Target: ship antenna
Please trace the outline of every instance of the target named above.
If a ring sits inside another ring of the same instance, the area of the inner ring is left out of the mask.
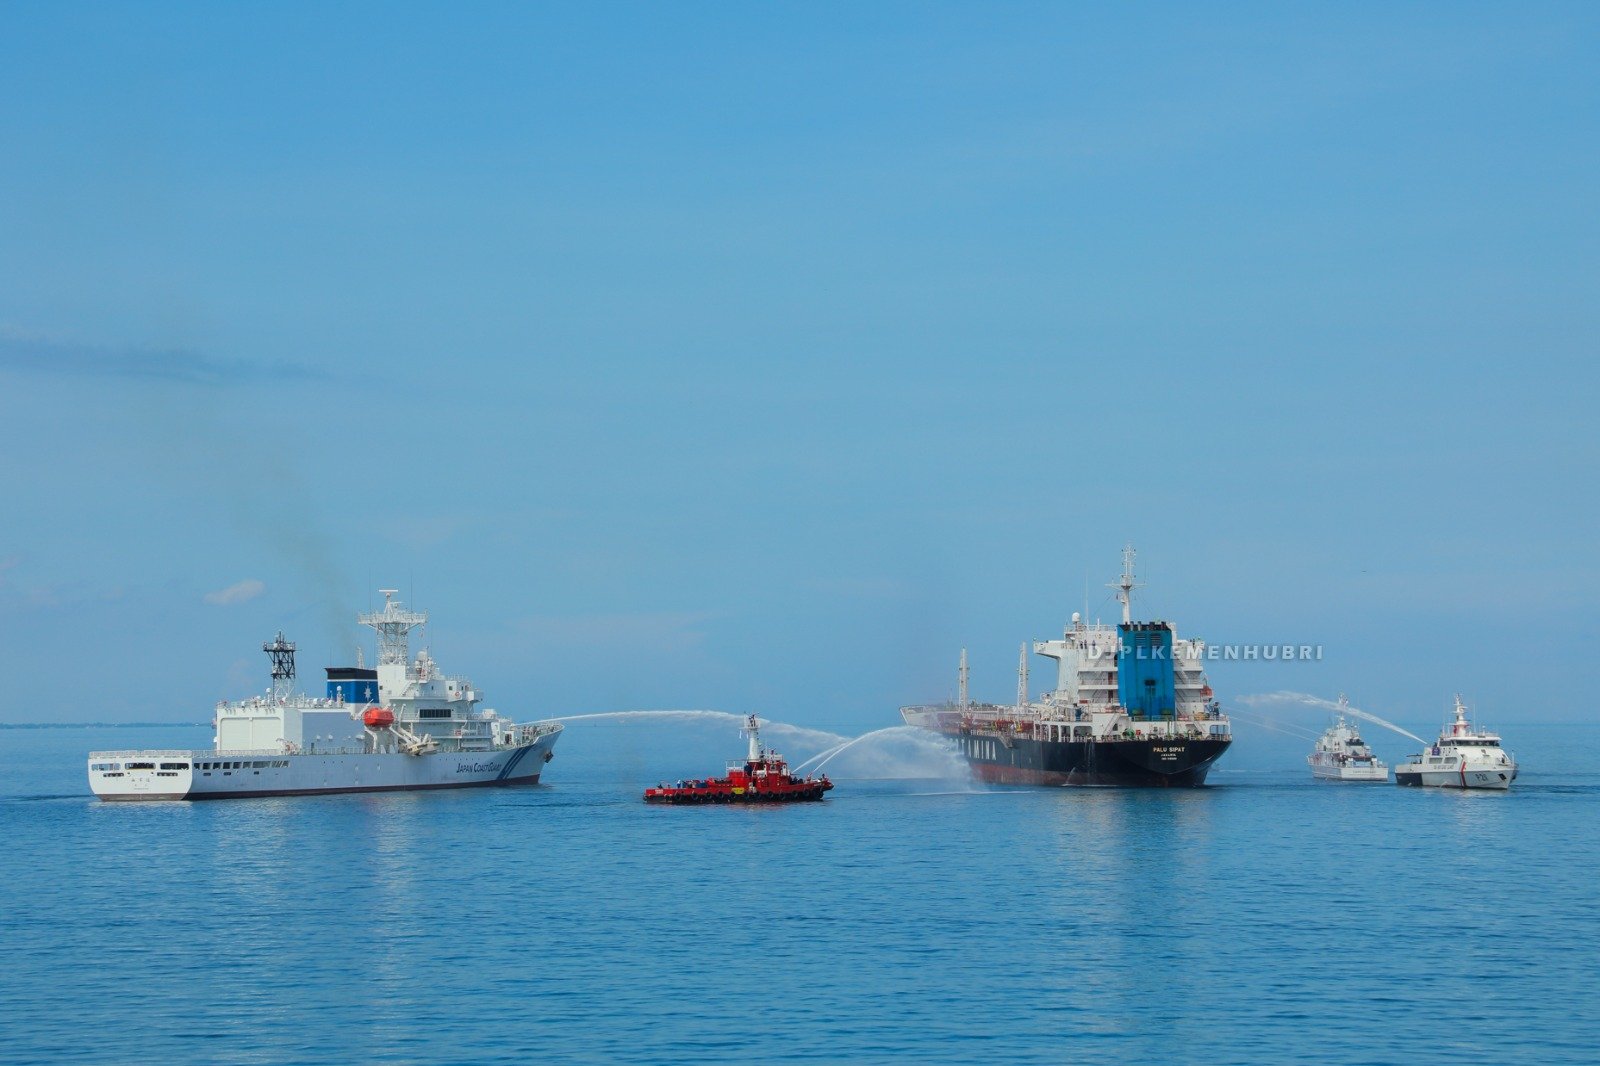
[[[1136,553],[1130,542],[1123,550],[1123,571],[1119,581],[1107,585],[1117,592],[1117,597],[1122,606],[1124,624],[1131,624],[1131,593],[1135,588],[1144,587],[1135,581],[1134,562]]]
[[[1029,692],[1028,677],[1028,646],[1025,641],[1021,646],[1019,658],[1018,687],[1018,706],[1019,710],[1027,705]]]
[[[279,631],[274,640],[263,644],[263,651],[267,653],[271,662],[272,692],[274,703],[284,703],[292,693],[295,676],[295,658],[296,644],[286,641],[283,631]]]
[[[958,673],[958,704],[963,713],[967,710],[969,704],[968,699],[968,670],[967,651],[964,647],[961,652]]]

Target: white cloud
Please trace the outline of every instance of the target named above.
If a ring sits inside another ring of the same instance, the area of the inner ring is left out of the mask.
[[[246,602],[258,596],[265,591],[265,583],[256,579],[245,579],[225,588],[204,594],[205,603],[216,605],[230,605]]]

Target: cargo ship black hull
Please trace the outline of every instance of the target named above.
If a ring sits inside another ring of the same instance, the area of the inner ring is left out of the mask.
[[[1054,741],[1020,737],[1001,738],[994,735],[947,733],[960,747],[976,777],[988,783],[1037,786],[1202,787],[1211,768],[1231,744],[1231,738],[1148,738],[1093,741]]]

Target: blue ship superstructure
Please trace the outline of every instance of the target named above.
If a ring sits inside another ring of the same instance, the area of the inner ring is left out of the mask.
[[[1131,717],[1141,720],[1174,718],[1176,712],[1175,670],[1173,661],[1174,633],[1170,624],[1163,622],[1134,623],[1126,622],[1119,626],[1119,642],[1117,656],[1118,699]]]

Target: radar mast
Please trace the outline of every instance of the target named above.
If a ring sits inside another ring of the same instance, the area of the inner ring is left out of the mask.
[[[428,618],[427,613],[407,610],[394,597],[398,594],[398,589],[380,589],[386,600],[383,611],[363,613],[358,617],[360,623],[374,629],[378,635],[378,664],[405,666],[409,658],[408,635],[411,630],[425,624]]]

